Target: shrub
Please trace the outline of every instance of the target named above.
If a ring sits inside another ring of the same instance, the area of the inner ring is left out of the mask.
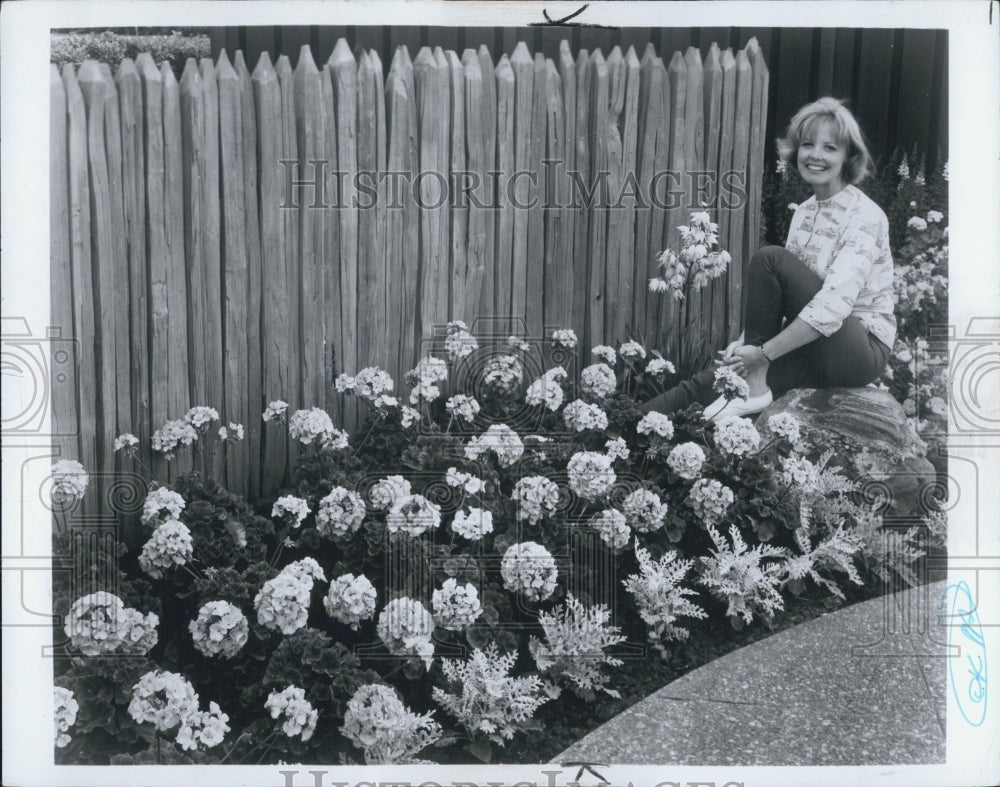
[[[77,66],[89,59],[107,64],[115,72],[124,58],[135,59],[141,52],[149,52],[156,64],[167,62],[179,80],[188,58],[211,57],[211,43],[208,35],[204,33],[188,33],[173,31],[168,34],[144,35],[130,35],[103,31],[98,33],[90,32],[51,35],[50,61],[61,69],[67,63]]]

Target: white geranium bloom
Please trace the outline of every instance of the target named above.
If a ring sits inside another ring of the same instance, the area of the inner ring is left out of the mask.
[[[289,737],[299,736],[303,742],[308,741],[314,733],[318,717],[318,713],[311,704],[305,698],[305,690],[295,686],[289,686],[280,692],[272,691],[265,702],[265,709],[269,711],[272,718],[277,719],[284,716],[282,731]]]
[[[505,588],[512,592],[522,592],[528,599],[539,601],[546,599],[556,590],[557,570],[554,558],[545,547],[535,542],[528,541],[511,545],[506,551],[501,561],[501,574]]]

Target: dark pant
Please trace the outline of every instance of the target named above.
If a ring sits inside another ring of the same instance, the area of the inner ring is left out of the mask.
[[[766,379],[775,399],[794,388],[861,387],[877,379],[884,369],[891,349],[873,336],[855,316],[849,315],[833,335],[820,338],[778,358],[769,366]],[[758,251],[751,259],[748,279],[745,318],[745,343],[759,345],[781,332],[784,321],[791,322],[822,287],[822,279],[790,251],[778,246],[768,246]],[[719,396],[713,389],[715,367],[697,374],[644,404],[640,409],[671,413],[683,409],[695,402],[707,406]]]

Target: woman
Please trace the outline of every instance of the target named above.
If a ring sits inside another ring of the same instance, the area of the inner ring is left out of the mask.
[[[795,209],[785,247],[764,247],[750,261],[743,335],[724,350],[716,365],[728,367],[747,379],[748,398],[729,401],[713,392],[714,370],[708,369],[644,404],[643,409],[671,413],[696,402],[705,405],[706,419],[756,413],[793,388],[860,387],[877,379],[887,363],[896,332],[892,295],[893,273],[887,219],[883,211],[855,186],[870,172],[871,159],[856,119],[838,100],[826,97],[803,107],[791,120],[786,138],[778,141],[778,154],[788,165],[793,165],[815,194]]]

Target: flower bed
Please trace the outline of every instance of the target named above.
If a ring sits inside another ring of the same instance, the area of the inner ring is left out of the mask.
[[[834,466],[826,446],[804,443],[791,416],[773,417],[767,443],[748,418],[705,423],[697,406],[671,417],[640,412],[636,402],[671,382],[672,364],[635,342],[593,349],[593,362],[582,369],[562,368],[577,342],[570,330],[530,345],[522,336],[487,344],[458,322],[450,324],[438,357],[427,356],[407,377],[406,399],[384,371],[371,368],[337,380],[337,391],[361,400],[369,415],[360,433],[348,436],[320,409],[292,411],[275,401],[263,413],[271,441],[286,433],[298,450],[294,487],[252,505],[195,473],[164,487],[152,480],[141,518],[147,541],[137,556],[119,548],[102,556],[108,588],[77,599],[56,579],[56,611],[66,613],[67,653],[57,665],[57,757],[59,762],[334,763],[537,759],[539,750],[526,734],[545,718],[578,717],[580,707],[602,708],[596,719],[636,696],[637,684],[629,666],[662,664],[674,669],[685,656],[684,642],[726,626],[740,635],[773,624],[792,605],[836,604],[879,589],[885,576],[910,577],[909,566],[927,546],[884,525],[855,490],[857,468]],[[239,423],[216,428],[217,412],[200,406],[154,434],[154,444],[165,456],[243,438]],[[87,473],[80,466],[60,465],[54,479],[60,495],[83,496]],[[136,462],[136,441],[123,434],[115,447]],[[736,396],[739,385],[722,375],[718,388]]]

